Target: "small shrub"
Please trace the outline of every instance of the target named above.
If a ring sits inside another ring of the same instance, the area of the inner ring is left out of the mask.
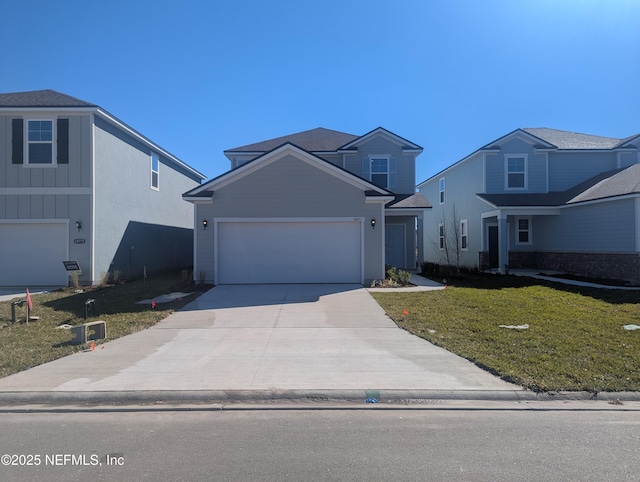
[[[386,275],[387,279],[391,280],[392,283],[400,286],[404,286],[408,285],[411,275],[408,271],[400,270],[394,267],[387,268]]]

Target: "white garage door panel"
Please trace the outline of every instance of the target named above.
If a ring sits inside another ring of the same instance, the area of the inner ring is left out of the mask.
[[[0,223],[0,286],[21,286],[38,285],[42,286],[67,285],[68,277],[62,262],[67,259],[67,245],[68,229],[66,224],[58,223],[17,223],[13,224]]]
[[[361,228],[359,222],[219,222],[218,227],[218,276],[220,284],[265,283],[361,283]]]

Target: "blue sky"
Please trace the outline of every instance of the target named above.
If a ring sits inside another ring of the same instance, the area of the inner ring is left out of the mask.
[[[222,150],[321,126],[362,136],[379,125],[424,147],[417,166],[417,181],[422,181],[485,144],[519,127],[547,127],[612,137],[626,137],[640,132],[640,0],[271,0],[111,0],[104,2],[88,0],[0,0],[2,60],[0,64],[0,92],[52,89],[95,103],[211,178],[230,168]]]

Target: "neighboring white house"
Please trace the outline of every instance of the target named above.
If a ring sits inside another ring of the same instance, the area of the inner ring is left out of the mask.
[[[486,145],[418,185],[419,191],[434,202],[434,209],[425,213],[424,232],[424,260],[444,265],[448,250],[451,265],[458,254],[461,267],[497,268],[503,273],[508,267],[556,270],[587,276],[619,279],[640,282],[640,134],[622,140],[543,128],[530,128],[516,130]]]
[[[181,198],[182,193],[199,185],[204,176],[100,107],[52,90],[0,94],[0,286],[66,285],[69,278],[62,261],[76,260],[82,270],[81,283],[97,283],[106,273],[119,271],[123,278],[142,276],[145,267],[148,272],[191,266],[193,249],[193,207]]]
[[[195,205],[195,247],[194,276],[218,284],[259,283],[364,283],[385,277],[385,264],[414,269],[417,263],[416,225],[431,206],[423,196],[415,193],[415,159],[422,151],[421,147],[382,128],[378,128],[362,136],[319,128],[225,151],[231,163],[231,170],[184,194],[184,198]]]

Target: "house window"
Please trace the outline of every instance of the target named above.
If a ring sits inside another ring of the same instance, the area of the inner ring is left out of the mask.
[[[445,202],[445,178],[441,178],[439,181],[439,200],[440,204],[444,204]]]
[[[445,247],[445,233],[444,224],[440,223],[439,226],[439,249],[444,251]]]
[[[389,158],[375,157],[371,159],[371,181],[376,185],[385,188],[389,188]]]
[[[159,191],[159,157],[155,154],[151,154],[151,188]]]
[[[27,164],[38,165],[53,165],[54,154],[53,131],[53,120],[27,120]]]
[[[531,219],[528,217],[521,217],[516,219],[516,245],[532,244],[531,239]]]
[[[506,161],[506,189],[527,189],[527,179],[526,174],[527,160],[526,155],[519,155],[515,156],[507,156]]]
[[[460,222],[460,244],[461,250],[466,251],[468,250],[468,221],[465,219]]]

